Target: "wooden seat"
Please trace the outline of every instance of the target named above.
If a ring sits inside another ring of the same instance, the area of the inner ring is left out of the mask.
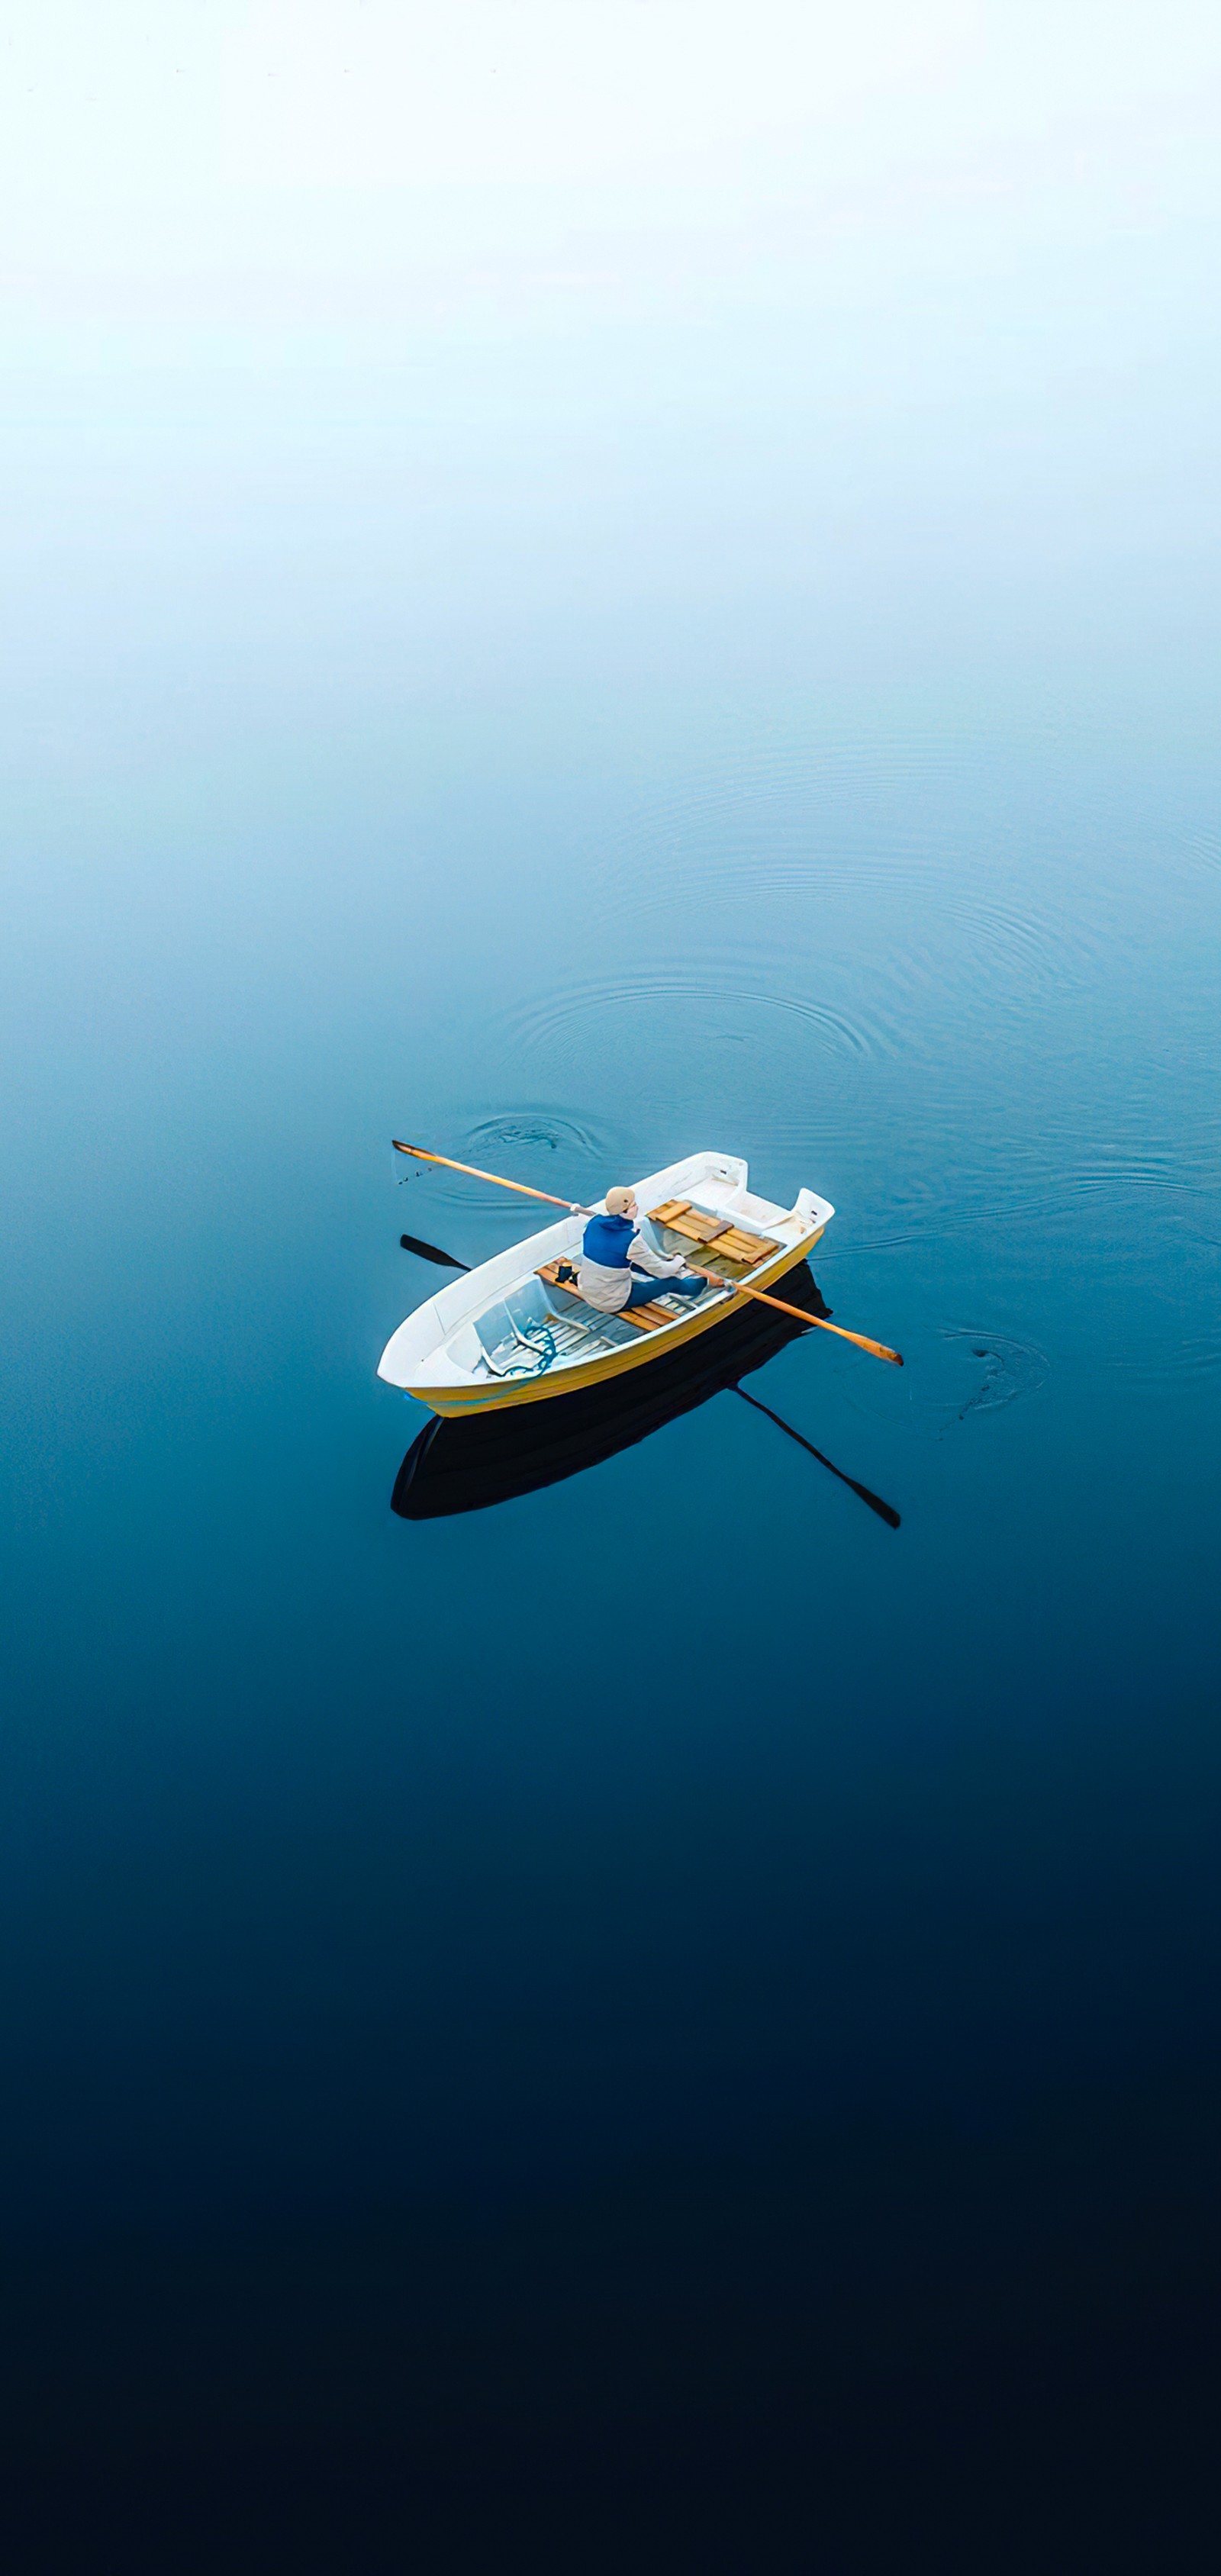
[[[688,1201],[672,1199],[650,1212],[651,1220],[704,1247],[719,1260],[724,1259],[740,1267],[752,1267],[772,1257],[781,1247],[776,1240],[752,1234],[735,1221],[707,1216],[693,1209]]]
[[[678,1318],[653,1299],[629,1310],[625,1308],[612,1310],[586,1309],[605,1321],[622,1320],[639,1331],[647,1332],[675,1322]],[[575,1276],[576,1265],[570,1256],[562,1256],[540,1267],[535,1276],[582,1304]],[[573,1274],[571,1278],[560,1278],[561,1269]]]
[[[690,1240],[709,1244],[719,1235],[729,1230],[730,1220],[705,1215],[693,1209],[689,1201],[672,1199],[649,1212],[651,1221],[666,1226]]]
[[[734,1225],[725,1233],[718,1235],[710,1248],[717,1259],[725,1259],[744,1267],[753,1267],[771,1258],[781,1248],[774,1239],[754,1236]]]
[[[617,1310],[621,1320],[641,1331],[648,1331],[677,1322],[678,1317],[660,1304],[652,1300],[630,1309]]]
[[[580,1295],[576,1283],[576,1265],[569,1256],[561,1256],[540,1267],[535,1275],[547,1285],[560,1288],[575,1297]],[[567,1271],[572,1275],[566,1279],[560,1276],[561,1271]]]

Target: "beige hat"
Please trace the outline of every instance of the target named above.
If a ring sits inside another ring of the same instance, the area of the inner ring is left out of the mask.
[[[616,1185],[607,1190],[605,1198],[606,1211],[609,1215],[620,1216],[625,1214],[630,1203],[634,1197],[634,1191],[628,1187]]]

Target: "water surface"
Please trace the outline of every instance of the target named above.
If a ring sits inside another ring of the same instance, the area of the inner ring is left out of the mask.
[[[1216,1515],[1221,1396],[1221,833],[1209,711],[1217,597],[1204,451],[1175,428],[1193,399],[1193,224],[1163,205],[1142,245],[1056,200],[1060,242],[923,218],[901,295],[899,234],[749,255],[775,294],[682,266],[662,209],[608,286],[539,282],[519,242],[509,324],[485,285],[292,325],[113,313],[83,343],[68,319],[21,344],[5,450],[27,513],[11,569],[4,1171],[10,1543],[5,2205],[30,2565],[262,2565],[874,2568],[1084,2568],[1205,2564],[1217,2260]],[[396,1170],[392,1133],[579,1198],[707,1144],[747,1155],[753,1186],[786,1202],[807,1182],[837,1206],[814,1270],[835,1316],[904,1350],[901,1376],[817,1333],[779,1349],[749,1388],[902,1517],[897,1531],[727,1390],[582,1474],[464,1516],[408,1522],[389,1507],[420,1414],[373,1377],[384,1339],[439,1277],[398,1249],[405,1230],[475,1263],[521,1231],[510,1201],[453,1175]],[[576,189],[565,220],[611,238],[608,210]]]

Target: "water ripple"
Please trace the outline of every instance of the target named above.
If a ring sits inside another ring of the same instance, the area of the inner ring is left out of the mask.
[[[1196,866],[1210,873],[1221,873],[1221,832],[1200,828],[1177,835],[1179,845]]]
[[[1048,1143],[1045,1168],[1033,1173],[1028,1160],[1007,1183],[993,1170],[987,1179],[964,1172],[960,1150],[957,1164],[931,1165],[905,1174],[902,1202],[894,1208],[895,1223],[851,1241],[853,1251],[890,1251],[960,1233],[981,1225],[1022,1224],[1045,1229],[1093,1202],[1116,1201],[1139,1194],[1152,1200],[1154,1217],[1172,1219],[1180,1230],[1208,1249],[1221,1248],[1221,1222],[1214,1185],[1184,1180],[1181,1172],[1130,1156],[1064,1171],[1054,1160],[1054,1143]]]
[[[838,1355],[833,1362],[842,1398],[853,1410],[930,1441],[940,1441],[964,1425],[1007,1408],[1017,1400],[1037,1393],[1049,1376],[1050,1362],[1042,1347],[1022,1335],[981,1326],[944,1326],[927,1339],[909,1340],[905,1355],[908,1365],[901,1380],[891,1380],[887,1373],[859,1368]]]
[[[867,741],[835,747],[767,746],[640,808],[601,846],[597,868],[602,923],[652,925],[667,917],[689,924],[693,908],[730,907],[755,921],[780,904],[791,916],[778,931],[781,955],[798,939],[828,937],[827,907],[852,906],[835,943],[847,968],[865,958],[896,979],[909,1002],[939,985],[959,995],[988,967],[1028,988],[1076,989],[1092,979],[1115,932],[1114,905],[1102,902],[1079,861],[1032,884],[1027,839],[981,744]],[[917,799],[918,825],[910,822],[912,790],[930,791]],[[964,784],[972,788],[969,816],[960,802]]]
[[[661,966],[656,971],[578,984],[515,1007],[501,1016],[504,1042],[530,1053],[545,1051],[562,1058],[578,1042],[587,1043],[584,1032],[587,1021],[609,1014],[657,1013],[665,1006],[673,1010],[727,1013],[760,1010],[789,1015],[814,1034],[826,1052],[857,1059],[891,1052],[890,1042],[882,1032],[820,1000],[788,993],[749,989]],[[745,1039],[747,1032],[727,1026],[715,1031],[718,1041]],[[649,1027],[650,1043],[657,1044],[659,1023],[654,1015]]]
[[[1106,1355],[1106,1365],[1139,1384],[1155,1385],[1170,1377],[1210,1375],[1221,1369],[1221,1334],[1220,1330],[1211,1334],[1183,1337],[1174,1342],[1162,1341],[1157,1347],[1133,1351],[1127,1350]]]
[[[588,1183],[590,1173],[602,1170],[622,1152],[624,1143],[604,1121],[535,1103],[505,1107],[437,1140],[437,1150],[561,1197],[569,1191],[576,1197]],[[501,1190],[436,1165],[410,1164],[400,1182],[423,1181],[426,1200],[460,1209],[468,1218],[503,1217],[511,1203]],[[421,1196],[418,1222],[425,1226]],[[540,1209],[538,1223],[547,1221]]]
[[[1048,1375],[1048,1360],[1039,1346],[1011,1335],[956,1327],[942,1329],[941,1340],[953,1347],[953,1357],[967,1362],[974,1382],[958,1408],[957,1419],[998,1410],[1025,1394],[1035,1392]]]
[[[506,1149],[530,1153],[568,1151],[585,1155],[604,1150],[607,1140],[604,1130],[571,1115],[537,1107],[507,1109],[482,1119],[466,1130],[465,1149],[477,1158]]]

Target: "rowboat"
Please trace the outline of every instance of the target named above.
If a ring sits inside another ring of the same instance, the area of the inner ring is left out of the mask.
[[[688,1156],[637,1182],[635,1192],[648,1239],[663,1253],[680,1253],[709,1277],[699,1298],[677,1299],[660,1280],[654,1298],[629,1313],[607,1315],[583,1303],[574,1275],[587,1216],[605,1207],[566,1215],[440,1290],[408,1316],[391,1337],[378,1363],[378,1376],[444,1418],[467,1418],[572,1395],[652,1364],[739,1314],[750,1302],[746,1290],[765,1291],[806,1258],[835,1212],[829,1202],[804,1188],[788,1210],[749,1191],[747,1162],[731,1155],[704,1152]]]
[[[803,1331],[802,1323],[753,1302],[690,1345],[661,1354],[624,1384],[593,1385],[568,1395],[563,1404],[520,1408],[464,1423],[427,1418],[399,1467],[391,1508],[404,1521],[432,1520],[496,1506],[575,1476],[627,1450],[725,1390],[742,1391],[739,1381],[764,1367]],[[786,1298],[814,1322],[829,1311],[804,1261],[785,1278]]]

